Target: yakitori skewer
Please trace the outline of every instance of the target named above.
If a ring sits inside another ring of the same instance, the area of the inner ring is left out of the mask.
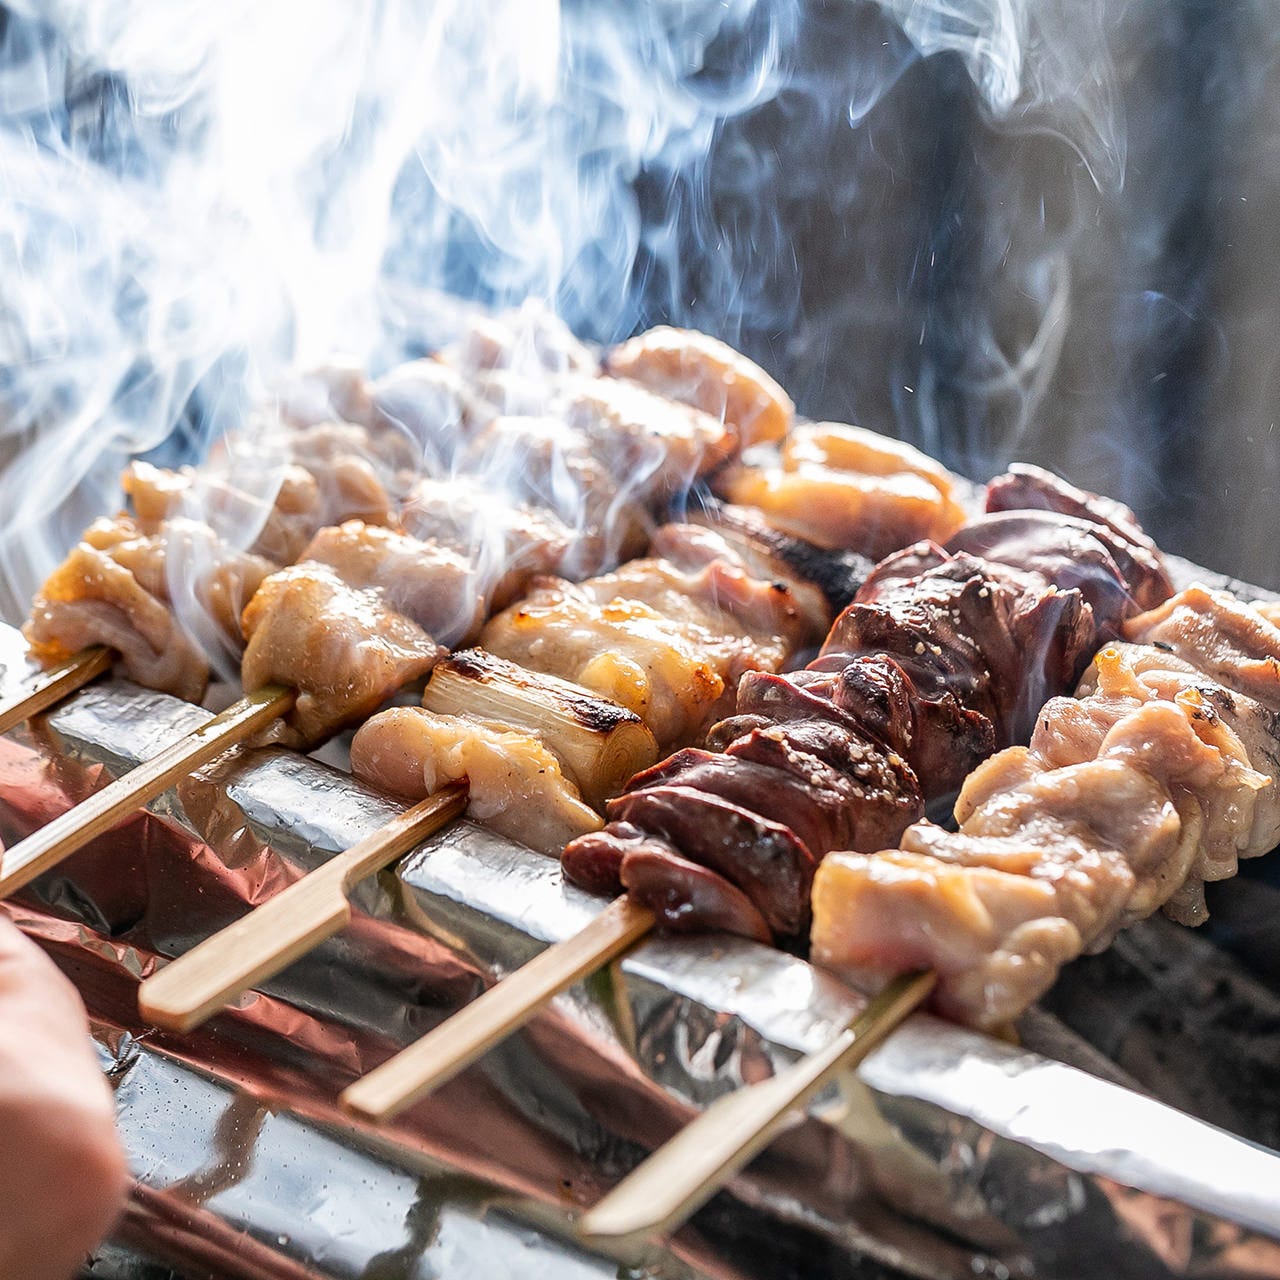
[[[418,786],[433,794],[446,778],[465,779],[472,804],[493,817],[513,810],[504,820],[549,853],[557,853],[571,835],[598,827],[598,815],[579,801],[573,782],[598,805],[657,757],[655,735],[637,714],[580,686],[471,648],[436,663],[423,698],[423,713],[404,707],[376,716],[361,729],[351,747],[353,770],[369,769],[372,781],[393,782],[411,797]],[[275,971],[304,948],[290,932],[255,931],[253,957],[218,960],[224,942],[235,952],[246,938],[214,939],[159,980],[170,995],[150,1006],[158,1022],[188,1027],[252,983],[255,975]],[[573,946],[536,962],[526,977],[547,998],[652,927],[652,913],[624,902],[609,911]],[[711,569],[684,572],[665,560],[635,561],[628,571],[589,580],[575,591],[594,589],[615,600],[645,587],[645,567],[661,590],[675,583],[699,600],[696,588],[718,600],[728,563],[716,558]],[[781,660],[779,632],[811,638],[812,624],[793,607],[794,592],[775,578],[741,579],[733,580],[737,590],[777,611],[757,661],[773,664]],[[451,1036],[447,1055],[455,1072],[511,1028],[505,992],[467,1011]],[[746,644],[744,633],[715,602],[701,613],[703,633],[722,626],[740,654]],[[421,766],[399,767],[419,749],[424,735],[431,747],[430,780]],[[207,954],[211,987],[185,984],[178,975],[200,968]],[[415,1077],[436,1041],[391,1073],[393,1094],[397,1070]],[[709,661],[694,694],[704,701],[717,693]],[[709,535],[687,528],[684,537],[697,540],[699,552]],[[517,1021],[529,1016],[522,1004],[511,1008]],[[617,647],[629,636],[608,632]],[[688,714],[706,716],[701,702]],[[560,761],[573,777],[566,785]],[[664,689],[677,683],[668,671]],[[672,663],[686,655],[672,650]]]
[[[0,701],[0,734],[5,733],[17,725],[52,706],[111,668],[114,656],[109,648],[94,645],[51,669],[39,673],[35,680],[6,699]]]
[[[862,1013],[827,1046],[808,1055],[771,1078],[723,1096],[640,1165],[580,1219],[579,1232],[590,1243],[618,1248],[676,1229],[755,1156],[766,1148],[791,1116],[839,1072],[855,1067],[930,995],[936,980],[932,973],[924,972],[896,977],[870,1002]]]
[[[1164,599],[1170,584],[1138,527],[1062,513],[1089,512],[1087,498],[1045,475],[1007,477],[1028,510],[976,520],[949,543],[954,555],[914,548],[882,563],[832,629],[818,659],[798,677],[745,676],[738,690],[738,715],[713,732],[721,752],[684,751],[633,779],[625,795],[610,804],[611,826],[571,841],[562,860],[569,878],[598,891],[618,888],[619,871],[633,857],[634,875],[622,875],[634,906],[675,927],[727,928],[762,940],[797,934],[808,922],[808,881],[824,853],[845,846],[875,852],[917,818],[922,800],[950,790],[993,748],[1024,737],[1046,697],[1069,689],[1098,636],[1133,612],[1135,598]],[[479,998],[473,1015],[465,1010],[346,1090],[343,1103],[367,1116],[389,1117],[444,1081],[518,1027],[559,991],[635,943],[646,930],[611,931],[615,906],[584,934],[559,944]],[[842,777],[824,783],[820,771],[830,764],[833,732],[848,767]],[[1058,563],[1076,590],[1061,590],[1050,572]],[[823,728],[825,748],[803,727],[817,722]],[[882,703],[902,703],[883,724]],[[952,688],[966,691],[957,704]]]
[[[142,1015],[165,1029],[185,1031],[197,1026],[245,990],[270,977],[346,926],[351,913],[348,895],[356,883],[382,869],[463,812],[467,801],[466,786],[452,783],[394,818],[347,851],[333,858],[144,981],[138,992]]]
[[[1194,586],[1125,624],[1125,643],[1104,645],[1072,698],[1054,698],[1040,711],[1028,746],[1008,748],[968,776],[955,805],[957,832],[921,820],[906,831],[898,848],[869,855],[833,853],[815,878],[813,956],[836,968],[886,976],[894,1012],[877,1011],[872,1036],[924,995],[948,1016],[990,1032],[1018,1016],[1052,984],[1062,964],[1160,909],[1190,924],[1204,919],[1204,883],[1237,873],[1239,859],[1264,855],[1280,838],[1280,802],[1274,796],[1275,710],[1280,701],[1280,631],[1274,609]],[[843,1051],[859,1038],[846,1035],[770,1081],[720,1101],[653,1156],[583,1218],[581,1229],[592,1241],[620,1244],[673,1228],[767,1143],[788,1109],[850,1059]]]
[[[232,706],[57,818],[0,855],[0,898],[6,897],[166,790],[169,786],[248,737],[291,708],[297,695],[294,691],[270,684],[238,700]]]

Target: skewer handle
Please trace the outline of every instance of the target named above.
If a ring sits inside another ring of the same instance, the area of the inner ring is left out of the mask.
[[[0,700],[0,734],[5,733],[17,725],[55,704],[111,667],[114,655],[111,650],[99,645],[84,650],[67,661],[39,675],[32,686],[6,700]]]
[[[0,898],[7,897],[179,780],[289,710],[296,697],[294,691],[271,685],[245,696],[221,713],[93,795],[0,855]]]
[[[832,1043],[767,1080],[722,1097],[638,1167],[580,1219],[580,1234],[590,1243],[616,1248],[675,1229],[722,1185],[768,1145],[793,1110],[800,1107],[839,1071],[856,1065],[929,995],[937,979],[932,972],[896,977]]]
[[[345,1109],[367,1120],[389,1119],[449,1080],[530,1019],[549,999],[624,951],[653,928],[656,921],[652,913],[624,897],[617,899],[576,935],[552,946],[486,991],[421,1039],[345,1089],[339,1100]]]
[[[390,821],[348,850],[316,869],[144,981],[139,990],[139,1006],[143,1017],[166,1029],[188,1032],[236,997],[279,971],[346,926],[351,915],[348,894],[355,883],[395,860],[465,810],[466,786],[452,783]]]

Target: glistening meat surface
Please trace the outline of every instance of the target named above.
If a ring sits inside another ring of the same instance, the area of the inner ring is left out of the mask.
[[[242,665],[242,679],[247,692],[274,682],[300,690],[296,705],[284,722],[284,739],[294,746],[322,742],[340,726],[367,718],[396,690],[424,675],[445,652],[421,627],[389,606],[378,590],[349,587],[330,566],[303,562],[268,577],[245,610],[243,622],[248,642]]]
[[[1260,854],[1280,842],[1280,808],[1275,797],[1276,711],[1280,706],[1280,630],[1259,612],[1224,594],[1193,588],[1126,624],[1129,643],[1104,647],[1082,683],[1078,699],[1056,698],[1043,710],[1028,748],[1010,748],[981,767],[967,782],[956,806],[957,834],[922,822],[906,832],[897,849],[868,854],[832,853],[814,880],[814,959],[840,968],[879,976],[924,967],[938,971],[937,1005],[949,1017],[990,1028],[1016,1017],[1051,984],[1063,962],[1108,944],[1118,929],[1165,906],[1188,923],[1205,918],[1203,883],[1234,874],[1239,858]]]
[[[395,707],[373,718],[358,730],[351,744],[352,767],[357,776],[376,779],[382,787],[417,801],[451,781],[466,780],[469,784],[469,811],[473,817],[534,848],[555,856],[569,839],[600,827],[600,817],[582,801],[573,780],[565,775],[559,760],[531,733],[473,718],[435,715],[420,707]]]
[[[525,600],[496,617],[482,633],[487,648],[451,658],[431,679],[423,703],[437,712],[424,722],[394,711],[375,718],[359,735],[361,750],[353,750],[353,769],[376,782],[379,757],[364,744],[396,738],[401,759],[418,752],[416,766],[395,776],[415,778],[414,795],[423,777],[456,776],[464,758],[478,762],[469,775],[471,815],[555,854],[571,836],[600,825],[575,816],[576,830],[562,820],[544,829],[529,815],[529,797],[546,790],[548,810],[581,809],[580,794],[601,806],[635,770],[653,762],[660,737],[669,745],[699,733],[737,672],[752,666],[778,667],[815,638],[815,612],[823,609],[820,599],[808,598],[803,608],[788,583],[758,579],[734,545],[714,538],[707,529],[666,526],[657,539],[684,563],[654,556],[582,583],[541,582]],[[545,748],[556,767],[534,782],[529,767],[531,742]],[[621,776],[612,768],[615,759],[633,762]]]
[[[609,809],[610,825],[566,848],[563,862],[568,876],[593,889],[627,889],[672,929],[721,926],[736,919],[756,937],[760,919],[781,939],[806,927],[805,910],[796,918],[793,886],[806,881],[811,864],[842,844],[870,853],[898,835],[923,812],[923,799],[944,795],[995,748],[1027,734],[1045,697],[1072,687],[1102,635],[1114,635],[1141,596],[1159,595],[1161,570],[1110,552],[1115,529],[1054,511],[1051,492],[1038,510],[981,519],[954,536],[955,551],[922,542],[882,562],[832,627],[818,657],[806,671],[783,676],[748,673],[738,683],[736,714],[709,732],[706,745],[724,755],[684,751],[638,777]],[[770,869],[788,865],[788,885],[761,876],[761,857]],[[720,877],[725,889],[717,901],[714,878],[687,870],[690,862]],[[1062,564],[1073,583],[1063,589],[1049,578]],[[991,549],[991,561],[962,548],[970,545]],[[1066,492],[1060,502],[1074,511],[1079,504]],[[744,893],[756,914],[740,909]],[[1126,579],[1122,562],[1142,581]]]
[[[746,460],[734,464],[715,480],[717,491],[731,502],[759,508],[776,527],[825,547],[854,549],[879,557],[920,537],[944,539],[962,523],[965,514],[953,495],[953,478],[940,465],[909,446],[848,424],[821,423],[797,426],[782,445],[776,459]]]

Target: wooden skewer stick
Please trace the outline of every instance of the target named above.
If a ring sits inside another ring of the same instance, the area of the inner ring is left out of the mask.
[[[839,1071],[856,1065],[929,995],[937,979],[931,971],[896,977],[830,1045],[811,1054],[771,1078],[722,1097],[639,1166],[580,1219],[580,1234],[588,1243],[616,1249],[676,1229],[719,1188],[771,1142],[792,1111],[800,1107]]]
[[[109,669],[115,656],[109,648],[94,646],[82,651],[63,663],[39,675],[33,685],[5,700],[0,700],[0,734],[5,733],[27,719],[45,710]]]
[[[4,898],[167,789],[172,784],[230,748],[290,709],[297,695],[294,691],[271,684],[242,698],[198,728],[7,850],[0,854],[0,898]]]
[[[144,981],[139,988],[139,1007],[144,1017],[167,1030],[187,1031],[199,1025],[237,996],[275,974],[347,925],[352,911],[347,896],[358,881],[377,872],[462,813],[467,804],[467,787],[453,782],[397,816],[347,850],[311,872]]]
[[[554,945],[480,995],[430,1033],[348,1087],[338,1099],[346,1111],[374,1121],[390,1118],[447,1081],[532,1017],[535,1012],[561,991],[624,951],[654,927],[654,914],[624,897],[615,900],[588,925],[572,937]]]

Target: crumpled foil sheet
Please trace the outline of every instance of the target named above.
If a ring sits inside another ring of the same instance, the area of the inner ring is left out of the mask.
[[[562,882],[556,864],[468,822],[458,823],[355,892],[353,925],[197,1032],[179,1038],[142,1025],[135,1006],[138,979],[375,827],[393,811],[392,802],[326,765],[276,749],[233,751],[33,884],[9,909],[77,982],[96,1020],[138,1186],[123,1233],[95,1264],[98,1275],[148,1280],[160,1265],[187,1277],[606,1275],[743,1277],[1280,1276],[1280,1157],[1252,1143],[1244,1114],[1231,1135],[1124,1086],[1130,1080],[1164,1097],[1119,1037],[1108,1042],[1055,1010],[1027,1021],[1025,1038],[1109,1078],[918,1015],[816,1105],[667,1245],[618,1265],[573,1243],[572,1217],[709,1100],[823,1043],[862,1004],[857,994],[797,958],[737,939],[655,938],[559,999],[524,1031],[392,1125],[375,1130],[343,1118],[333,1102],[342,1087],[551,941],[573,932],[602,904]],[[161,695],[109,680],[0,742],[0,840],[11,843],[199,721],[203,712]],[[19,637],[0,631],[0,689],[25,673]],[[1229,972],[1243,969],[1235,957],[1197,938]],[[1166,1062],[1182,1057],[1176,1035],[1162,1042]]]

